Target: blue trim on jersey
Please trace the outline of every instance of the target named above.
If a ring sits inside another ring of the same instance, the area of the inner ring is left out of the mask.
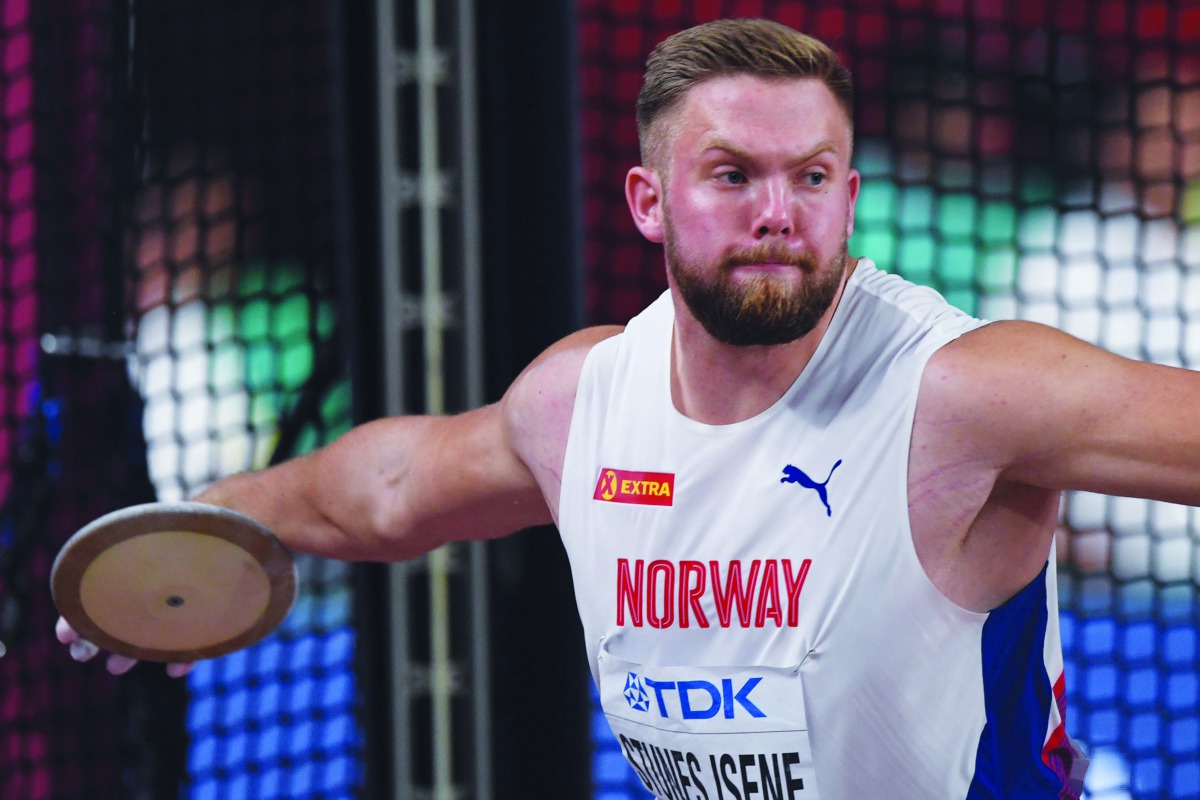
[[[982,632],[982,662],[987,723],[980,736],[974,776],[966,800],[1022,800],[1038,798],[1059,798],[1064,782],[1042,760],[1051,707],[1055,700],[1044,660],[1044,646],[1048,619],[1046,587],[1047,566],[1039,576],[1009,601],[989,614]]]

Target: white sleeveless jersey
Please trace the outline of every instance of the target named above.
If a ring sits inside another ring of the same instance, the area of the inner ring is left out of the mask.
[[[1064,732],[1062,667],[1053,563],[1016,598],[990,614],[970,613],[947,600],[930,582],[917,559],[908,522],[907,463],[920,376],[933,351],[982,323],[955,310],[936,293],[880,271],[860,259],[818,351],[793,386],[773,407],[744,422],[714,427],[685,418],[673,406],[668,378],[674,310],[666,294],[631,322],[623,333],[592,348],[581,375],[564,465],[558,525],[570,560],[592,670],[610,723],[632,767],[655,796],[674,800],[1015,798],[1068,797],[1071,754]]]

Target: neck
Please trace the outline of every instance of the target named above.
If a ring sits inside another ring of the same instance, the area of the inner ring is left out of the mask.
[[[728,345],[713,338],[691,314],[677,293],[673,295],[675,315],[671,371],[671,386],[674,405],[681,414],[702,423],[714,425],[731,424],[754,417],[772,406],[786,393],[810,362],[827,331],[855,265],[852,260],[833,301],[812,331],[799,339],[779,345],[741,346]]]

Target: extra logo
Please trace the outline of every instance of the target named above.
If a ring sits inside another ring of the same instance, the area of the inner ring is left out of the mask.
[[[790,464],[786,465],[783,469],[783,476],[779,482],[786,484],[791,483],[797,484],[803,488],[815,491],[818,495],[827,512],[827,516],[832,516],[832,510],[829,502],[827,486],[834,472],[843,462],[839,459],[832,467],[824,482],[818,482],[809,477],[803,470]]]
[[[767,715],[753,703],[749,696],[764,678],[751,676],[736,688],[732,679],[722,678],[719,685],[706,680],[659,681],[629,672],[623,694],[631,709],[651,713],[647,688],[654,693],[657,713],[660,717],[690,720],[715,718],[720,713],[727,720],[740,715],[763,719]]]
[[[627,504],[655,506],[673,506],[675,474],[671,473],[632,471],[607,468],[601,468],[593,498],[598,501]]]

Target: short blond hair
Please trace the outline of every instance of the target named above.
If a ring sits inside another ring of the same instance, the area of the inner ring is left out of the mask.
[[[723,19],[686,29],[662,41],[649,56],[636,109],[639,143],[643,164],[652,167],[660,163],[663,149],[669,136],[660,123],[682,104],[690,89],[703,81],[720,76],[744,74],[773,79],[812,78],[820,80],[829,88],[851,122],[853,114],[853,90],[851,72],[840,62],[836,53],[820,40],[778,23],[761,19]]]

